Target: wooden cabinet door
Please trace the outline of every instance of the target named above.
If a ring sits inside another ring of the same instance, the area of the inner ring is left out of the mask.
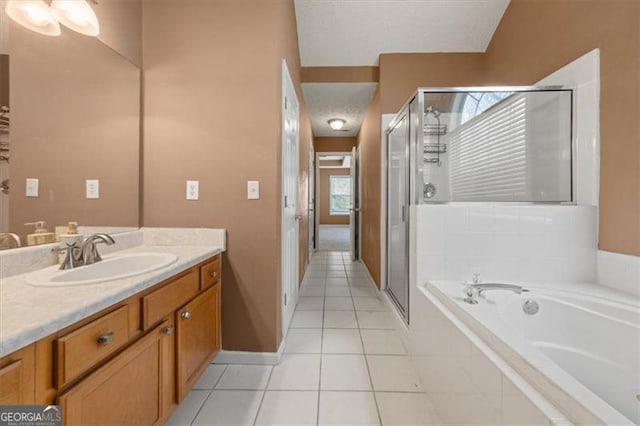
[[[176,340],[178,402],[184,398],[202,372],[220,348],[220,329],[219,313],[220,283],[202,292],[202,293],[176,312]]]
[[[0,405],[14,405],[33,404],[35,391],[34,384],[35,362],[35,352],[34,345],[30,345],[12,354],[0,359]]]
[[[58,403],[63,406],[64,425],[123,424],[150,425],[159,423],[166,414],[165,386],[173,386],[173,383],[165,383],[166,377],[163,371],[164,366],[172,361],[168,360],[172,334],[166,334],[167,323],[165,321],[68,391],[59,396]]]

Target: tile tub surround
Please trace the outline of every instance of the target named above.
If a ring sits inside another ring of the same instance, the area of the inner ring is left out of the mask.
[[[525,381],[490,348],[436,298],[425,291],[416,302],[418,309],[414,314],[409,332],[409,352],[414,365],[437,414],[444,424],[570,424],[569,420]]]
[[[566,318],[566,327],[554,328],[541,334],[540,323],[534,326],[516,305],[522,300],[519,296],[504,294],[486,295],[494,303],[466,304],[461,301],[464,286],[458,283],[435,281],[420,289],[422,296],[418,303],[428,302],[427,307],[435,306],[441,315],[445,317],[450,328],[441,333],[437,332],[438,324],[434,316],[420,318],[421,329],[429,331],[438,342],[445,335],[444,344],[452,342],[445,339],[457,334],[469,340],[475,348],[484,352],[505,375],[515,374],[515,383],[519,381],[531,390],[521,387],[522,392],[544,411],[545,404],[539,405],[536,401],[549,401],[565,416],[577,424],[633,424],[603,398],[611,397],[611,382],[589,379],[595,378],[592,366],[588,372],[568,365],[566,360],[559,359],[555,361],[531,344],[531,339],[552,344],[562,338],[562,333],[572,332],[566,341],[567,345],[594,355],[598,359],[606,359],[621,367],[628,375],[632,373],[635,357],[624,356],[633,352],[634,342],[618,327],[629,328],[614,318],[625,318],[624,312],[633,312],[633,306],[638,306],[633,297],[593,284],[562,283],[531,285],[532,297],[541,296],[540,314],[534,319],[559,324],[564,321],[557,316]],[[574,331],[585,327],[592,332],[592,336],[601,336],[598,340],[602,345],[594,344],[591,339]],[[598,317],[598,311],[607,316],[610,309],[613,317],[608,325],[599,326],[604,319]],[[625,382],[614,385],[619,389],[635,389],[634,385]],[[624,336],[626,345],[616,344],[617,336]],[[615,375],[617,371],[602,370],[599,375],[608,377],[609,372]],[[421,336],[419,341],[428,347],[430,341]],[[561,312],[557,310],[565,300],[569,303]],[[425,326],[425,320],[435,325]],[[626,310],[619,312],[615,306]],[[518,324],[522,329],[511,327]],[[586,383],[596,388],[587,388]],[[620,351],[624,353],[620,356],[616,355]],[[596,391],[603,393],[601,398]],[[618,399],[614,404],[623,402]],[[550,413],[551,418],[558,416]],[[581,310],[583,303],[586,310]]]
[[[414,285],[422,284],[429,280],[471,280],[473,273],[479,273],[482,280],[486,281],[539,282],[595,282],[596,277],[597,239],[597,209],[591,206],[539,205],[476,203],[455,203],[443,205],[423,205],[412,207],[415,223],[415,246],[416,264]]]
[[[598,284],[622,291],[640,298],[640,257],[608,252],[599,250],[597,254],[597,280]]]
[[[30,286],[24,281],[29,272],[49,266],[58,260],[54,258],[44,265],[24,262],[20,266],[30,266],[17,275],[5,276],[0,280],[0,357],[10,353],[94,314],[160,282],[225,250],[216,245],[204,246],[175,245],[157,246],[142,244],[144,235],[142,230],[131,233],[114,235],[117,242],[113,247],[121,243],[121,253],[153,252],[174,254],[178,256],[178,260],[165,268],[128,278],[82,286],[59,287],[51,288]],[[52,245],[47,246],[23,249],[34,259],[39,255],[48,256]],[[16,260],[16,252],[22,252],[21,249],[0,258],[5,262]],[[108,254],[107,249],[101,252]]]

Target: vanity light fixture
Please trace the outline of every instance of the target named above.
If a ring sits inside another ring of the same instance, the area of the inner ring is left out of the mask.
[[[327,121],[330,127],[334,130],[341,130],[345,124],[346,122],[344,119],[334,118]]]
[[[14,21],[31,30],[47,36],[57,36],[61,34],[60,23],[77,32],[89,36],[98,36],[100,31],[98,19],[90,5],[84,0],[53,0],[50,6],[43,0],[9,0],[6,7],[7,15]]]
[[[99,23],[96,14],[88,3],[84,0],[53,0],[51,4],[52,15],[62,24],[71,29],[79,33],[89,36],[97,36],[100,32]]]
[[[56,36],[60,35],[61,31],[59,23],[53,15],[50,6],[42,0],[9,0],[5,9],[8,16],[17,23],[31,30],[44,35],[51,36]]]

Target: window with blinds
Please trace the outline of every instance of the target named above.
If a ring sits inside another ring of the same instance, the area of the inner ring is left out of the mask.
[[[513,94],[481,114],[469,119],[449,134],[450,156],[451,200],[456,201],[509,201],[526,199],[527,191],[528,162],[527,157],[527,134],[526,121],[528,104],[526,94]]]

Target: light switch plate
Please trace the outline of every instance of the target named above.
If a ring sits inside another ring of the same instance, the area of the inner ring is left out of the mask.
[[[87,179],[86,182],[86,198],[89,199],[99,199],[99,180],[95,179]]]
[[[257,200],[260,198],[259,189],[259,181],[248,181],[247,184],[247,199],[252,200]]]
[[[39,195],[39,179],[35,178],[26,178],[26,196],[29,197],[38,197]]]
[[[186,183],[186,199],[189,200],[198,200],[199,198],[199,181],[195,180],[188,180]]]

